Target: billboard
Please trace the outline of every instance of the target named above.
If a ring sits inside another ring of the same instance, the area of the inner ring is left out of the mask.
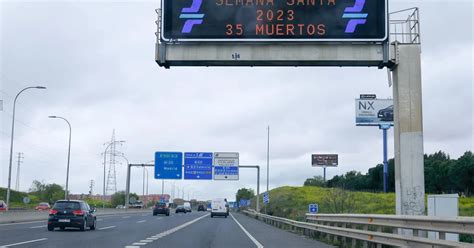
[[[336,154],[312,154],[312,166],[315,167],[337,167],[338,165],[338,155]]]
[[[356,99],[356,126],[373,126],[388,125],[393,126],[394,115],[393,114],[394,111],[393,106],[393,99]]]
[[[388,0],[382,0],[232,0],[162,0],[162,13],[161,34],[162,42],[187,41],[386,41],[388,36]]]

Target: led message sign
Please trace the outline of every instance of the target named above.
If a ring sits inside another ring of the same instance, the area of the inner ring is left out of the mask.
[[[162,41],[169,42],[174,40],[193,41],[341,41],[385,41],[387,37],[387,0],[162,0],[163,17],[162,22]]]

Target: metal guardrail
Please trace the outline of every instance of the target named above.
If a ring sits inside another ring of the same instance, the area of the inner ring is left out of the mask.
[[[450,241],[440,239],[436,240],[425,238],[426,232],[418,232],[418,230],[429,231],[437,231],[441,233],[449,233],[470,234],[474,234],[474,218],[453,218],[453,219],[416,216],[366,215],[347,215],[343,214],[335,215],[319,215],[307,214],[306,218],[306,222],[297,221],[258,213],[254,211],[242,211],[247,215],[255,218],[277,227],[299,232],[305,235],[314,237],[319,235],[337,242],[341,242],[343,247],[356,247],[358,242],[362,242],[363,247],[373,246],[378,247],[384,245],[400,247],[474,247],[474,244]],[[400,228],[413,230],[414,236],[402,235],[397,233],[383,232],[384,229],[393,232],[398,232]],[[440,238],[445,237],[440,234]]]

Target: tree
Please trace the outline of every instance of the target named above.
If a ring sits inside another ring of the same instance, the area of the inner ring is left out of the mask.
[[[249,200],[256,196],[253,190],[253,189],[242,188],[238,190],[236,194],[236,199],[237,203],[238,201],[239,203],[241,199],[243,199]]]
[[[111,202],[112,206],[125,205],[125,192],[123,191],[119,191],[115,193],[111,196]],[[129,196],[131,198],[133,197],[138,200],[139,199],[138,195],[134,193],[130,193]]]
[[[47,203],[54,204],[57,200],[64,199],[65,194],[65,191],[62,186],[52,183],[54,184],[46,184],[42,182],[35,180],[34,180],[31,187],[30,188],[30,193],[33,195],[37,196],[40,201],[49,202]]]
[[[314,176],[313,178],[309,178],[304,182],[304,186],[309,186],[324,187],[326,186],[326,182],[325,184],[324,179],[322,176]]]

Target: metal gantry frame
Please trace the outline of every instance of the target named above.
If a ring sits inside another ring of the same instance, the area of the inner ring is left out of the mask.
[[[127,163],[127,177],[126,182],[125,203],[125,208],[128,209],[129,207],[130,191],[131,171],[131,167],[153,167],[156,165],[152,164],[133,164]],[[260,210],[259,206],[260,182],[260,166],[258,165],[239,165],[239,168],[256,169],[257,169],[257,181],[256,210],[258,211]],[[184,164],[182,167],[184,168]]]

